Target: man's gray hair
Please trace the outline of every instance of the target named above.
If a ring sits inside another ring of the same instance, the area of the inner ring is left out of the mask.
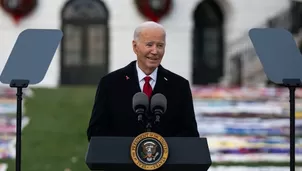
[[[141,33],[143,29],[148,28],[158,28],[162,29],[164,33],[164,37],[166,37],[166,32],[163,26],[162,25],[152,21],[147,21],[141,24],[136,28],[134,32],[133,38],[136,42],[139,38],[140,34]]]

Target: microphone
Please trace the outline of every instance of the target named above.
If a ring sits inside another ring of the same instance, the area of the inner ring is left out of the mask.
[[[167,104],[167,100],[165,96],[162,94],[158,93],[153,96],[152,95],[151,101],[151,105],[150,103],[151,108],[151,112],[154,113],[155,117],[155,124],[158,124],[160,121],[160,117],[166,112]]]
[[[143,117],[147,111],[148,109],[149,104],[149,100],[148,96],[145,93],[140,92],[136,93],[133,97],[132,102],[132,107],[134,111],[137,115],[138,122],[142,124],[143,124]]]

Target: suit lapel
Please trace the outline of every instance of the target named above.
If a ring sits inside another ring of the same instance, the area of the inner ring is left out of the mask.
[[[158,73],[156,83],[153,91],[152,94],[153,95],[157,93],[161,93],[165,92],[165,89],[168,82],[168,78],[166,76],[166,72],[164,68],[160,65],[158,69]]]
[[[135,62],[137,61],[132,61],[131,63],[124,68],[125,69],[125,73],[124,78],[126,81],[126,85],[128,86],[128,90],[130,90],[132,96],[133,95],[136,93],[141,91],[139,85],[137,73],[135,66]]]

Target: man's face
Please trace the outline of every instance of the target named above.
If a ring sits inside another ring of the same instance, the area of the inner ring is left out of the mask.
[[[154,70],[160,64],[165,52],[165,35],[163,30],[159,28],[146,28],[140,33],[139,38],[138,40],[134,40],[133,43],[133,49],[136,55],[137,55],[137,59],[142,69],[149,70]]]

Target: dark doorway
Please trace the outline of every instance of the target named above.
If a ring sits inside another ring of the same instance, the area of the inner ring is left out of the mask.
[[[215,2],[214,0],[203,0],[197,7],[194,12],[194,17],[193,40],[193,65],[192,63],[193,75],[192,79],[194,85],[202,85],[213,84],[218,83],[223,75],[224,63],[224,57],[223,44],[224,40],[223,21],[223,14],[219,6]]]

